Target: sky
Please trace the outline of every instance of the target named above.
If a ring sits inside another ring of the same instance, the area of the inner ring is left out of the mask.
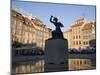
[[[15,8],[19,9],[18,11],[23,14],[25,15],[32,14],[32,16],[34,16],[38,18],[43,21],[43,22],[47,27],[53,29],[54,31],[55,27],[51,22],[50,24],[49,18],[50,20],[50,16],[54,16],[58,18],[59,20],[64,26],[65,27],[61,28],[63,32],[69,29],[70,27],[71,26],[72,26],[75,21],[76,20],[80,18],[81,17],[85,17],[86,20],[92,21],[96,19],[96,14],[95,16],[96,12],[96,8],[95,6],[85,5],[80,5],[66,4],[50,3],[32,2],[33,1],[28,2],[30,1],[12,1],[12,2],[11,6],[13,10]]]

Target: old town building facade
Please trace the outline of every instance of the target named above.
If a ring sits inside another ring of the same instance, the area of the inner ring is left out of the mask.
[[[71,26],[69,30],[65,31],[64,34],[65,38],[68,39],[69,46],[68,46],[71,50],[71,48],[75,48],[79,50],[82,48],[85,48],[89,46],[90,45],[89,41],[90,43],[90,40],[96,39],[95,35],[96,37],[96,25],[95,21],[91,22],[92,21],[88,22],[83,18],[79,18],[81,19],[76,20],[74,24],[74,25]]]
[[[37,18],[29,15],[29,16],[22,15],[22,14],[13,9],[11,11],[11,29],[12,43],[16,41],[17,42],[23,44],[33,44],[37,46],[38,47],[44,48],[45,44],[45,40],[51,37],[51,29],[47,28],[40,19]]]

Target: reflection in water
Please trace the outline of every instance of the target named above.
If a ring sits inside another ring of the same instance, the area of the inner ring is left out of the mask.
[[[34,62],[32,63],[25,64],[21,65],[17,65],[15,68],[15,72],[18,73],[33,73],[40,72],[44,72],[44,60],[40,60],[35,63]]]
[[[18,73],[33,73],[40,72],[44,72],[44,60],[40,60],[35,63],[34,62],[32,63],[25,64],[21,65],[17,65],[15,68],[15,72]]]
[[[44,72],[44,60],[43,59],[38,61],[32,63],[32,61],[30,64],[30,62],[26,64],[23,64],[24,63],[22,62],[19,63],[23,63],[19,65],[16,65],[14,69],[15,69],[15,73],[31,73]],[[69,70],[79,70],[92,69],[91,62],[91,60],[89,59],[70,59],[68,60],[69,64]]]
[[[89,59],[69,59],[69,70],[82,70],[91,69],[92,68],[91,64],[91,60]]]

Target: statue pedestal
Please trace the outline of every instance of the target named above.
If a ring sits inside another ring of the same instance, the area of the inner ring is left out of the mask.
[[[48,72],[59,71],[63,71],[68,70],[68,43],[66,39],[48,39],[47,41],[46,39],[45,46],[45,71]]]

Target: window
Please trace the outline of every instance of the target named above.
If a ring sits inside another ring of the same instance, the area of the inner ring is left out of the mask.
[[[85,42],[82,43],[85,45]]]
[[[79,41],[79,44],[81,44],[81,41]]]
[[[76,39],[78,39],[78,36],[76,36]]]
[[[76,41],[76,45],[78,45],[78,41]]]
[[[84,61],[84,64],[87,64],[87,61]]]
[[[24,20],[23,23],[24,24],[26,24]]]
[[[79,60],[77,60],[77,65],[79,65]]]
[[[82,61],[80,59],[80,65],[82,65]]]
[[[76,63],[76,61],[73,61],[74,66]]]
[[[79,34],[79,38],[80,40],[80,36]]]

